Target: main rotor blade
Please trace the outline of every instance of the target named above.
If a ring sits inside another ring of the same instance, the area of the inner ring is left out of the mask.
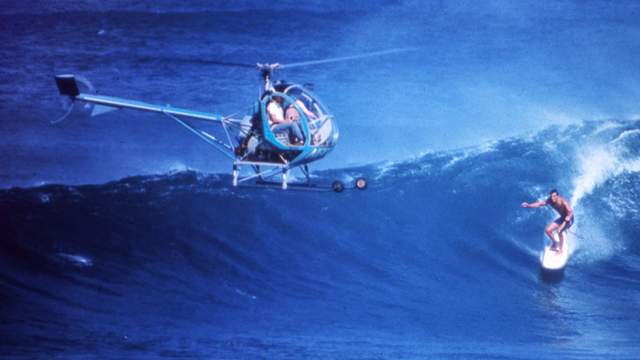
[[[287,64],[281,64],[280,67],[281,69],[312,65],[327,63],[346,61],[363,58],[369,57],[380,56],[384,55],[404,52],[417,50],[419,48],[397,48],[393,49],[380,51],[362,54],[356,55],[331,58],[319,60],[314,60],[310,61],[293,63]]]
[[[162,62],[177,63],[200,64],[215,65],[233,67],[250,68],[255,69],[257,64],[253,64],[230,62],[202,59],[185,58],[177,57],[144,57],[139,60],[142,62],[154,62],[158,61]]]
[[[211,60],[204,60],[204,59],[199,61],[200,63],[207,64],[225,66],[235,67],[248,68],[254,69],[256,68],[256,64],[239,63],[231,62],[227,62]]]

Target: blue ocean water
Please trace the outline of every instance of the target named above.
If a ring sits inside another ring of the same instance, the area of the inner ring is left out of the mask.
[[[461,359],[639,358],[640,216],[640,125],[637,112],[638,5],[634,2],[452,2],[379,1],[363,3],[281,1],[276,4],[248,1],[220,4],[205,2],[104,2],[100,1],[9,3],[0,12],[0,315],[0,358],[212,358]],[[124,111],[89,119],[80,108],[66,122],[50,125],[62,112],[52,75],[71,72],[90,79],[99,93],[228,114],[247,111],[259,90],[257,74],[247,70],[211,66],[206,60],[234,62],[297,62],[400,47],[419,47],[413,53],[288,71],[277,76],[310,84],[334,113],[342,133],[337,148],[312,171],[318,183],[367,177],[367,191],[309,192],[230,187],[229,163],[164,118]],[[544,226],[556,216],[551,210],[522,209],[519,203],[543,198],[555,187],[575,206],[576,222],[570,233],[576,247],[565,272],[553,276],[539,272]]]
[[[511,138],[457,151],[428,153],[411,160],[322,172],[318,179],[368,177],[371,185],[365,192],[353,190],[340,194],[229,187],[230,177],[187,171],[167,175],[131,177],[101,185],[83,186],[53,185],[27,189],[15,188],[0,192],[1,267],[3,303],[1,328],[5,352],[13,356],[81,357],[314,358],[632,358],[638,355],[640,249],[638,203],[640,123],[611,121],[548,129],[530,137]],[[544,243],[543,226],[555,216],[551,211],[521,209],[521,201],[544,198],[550,187],[556,187],[575,204],[576,221],[571,234],[577,246],[563,275],[551,278],[540,272],[538,256]]]

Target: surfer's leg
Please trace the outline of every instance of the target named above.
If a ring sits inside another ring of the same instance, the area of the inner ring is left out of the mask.
[[[564,242],[564,236],[563,234],[565,229],[561,230],[563,231],[558,232],[559,244],[559,251],[561,252],[563,248]]]
[[[551,241],[553,250],[557,249],[557,245],[555,240],[553,236],[553,232],[557,230],[558,226],[559,225],[554,222],[552,222],[546,227],[545,232]]]
[[[558,252],[562,252],[563,247],[564,243],[564,234],[563,234],[568,228],[567,223],[565,223],[565,217],[561,216],[556,219],[552,222],[556,225],[556,230],[558,234],[558,239],[559,241],[557,245]]]
[[[556,223],[552,222],[546,227],[545,232],[549,238],[552,242],[555,242],[555,240],[553,236],[553,232],[558,228],[558,225]]]

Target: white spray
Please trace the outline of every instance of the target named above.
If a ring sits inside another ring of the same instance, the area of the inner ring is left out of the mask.
[[[624,131],[615,139],[605,144],[583,146],[581,150],[577,155],[579,175],[573,181],[574,188],[570,202],[576,213],[576,226],[572,231],[574,235],[575,249],[582,248],[577,260],[600,260],[611,256],[623,247],[620,241],[616,241],[615,235],[607,233],[598,227],[599,219],[597,215],[579,206],[582,199],[607,181],[625,172],[640,172],[640,158],[628,155],[628,147],[624,144],[631,137],[640,135],[640,130]]]

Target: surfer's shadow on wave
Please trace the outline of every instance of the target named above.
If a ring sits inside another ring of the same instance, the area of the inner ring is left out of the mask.
[[[561,282],[564,278],[565,274],[564,270],[558,271],[551,271],[541,268],[538,276],[541,281],[548,284],[557,284]]]

